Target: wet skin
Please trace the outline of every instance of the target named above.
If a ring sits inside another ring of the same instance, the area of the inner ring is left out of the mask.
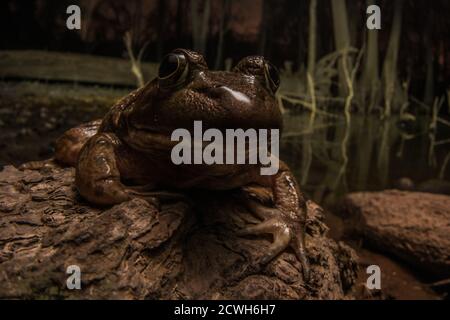
[[[229,190],[239,188],[252,191],[252,196],[245,197],[245,205],[263,221],[240,231],[242,235],[273,234],[273,243],[260,262],[267,263],[288,247],[292,247],[302,265],[305,279],[309,274],[304,245],[306,202],[291,171],[281,160],[279,172],[272,176],[260,175],[260,165],[239,164],[187,165],[174,165],[170,157],[172,148],[177,142],[170,139],[173,129],[184,128],[192,131],[194,120],[202,120],[203,129],[216,128],[220,130],[241,128],[268,129],[282,129],[282,117],[274,95],[279,85],[278,71],[262,57],[253,56],[243,59],[230,71],[210,71],[201,54],[178,48],[164,58],[160,66],[158,77],[124,98],[111,108],[102,121],[95,121],[70,130],[57,141],[55,159],[76,167],[76,185],[81,195],[95,205],[114,205],[138,196],[154,202],[159,197],[175,197],[185,189]]]

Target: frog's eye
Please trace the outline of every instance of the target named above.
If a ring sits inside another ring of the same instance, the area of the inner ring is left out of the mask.
[[[186,57],[182,53],[178,52],[173,52],[165,56],[160,64],[158,72],[158,77],[159,83],[162,87],[166,88],[170,88],[175,87],[181,85],[185,81],[188,71],[188,65]]]
[[[280,78],[278,69],[271,63],[267,61],[264,64],[264,72],[266,84],[269,89],[274,93],[276,92],[279,87],[280,83]]]

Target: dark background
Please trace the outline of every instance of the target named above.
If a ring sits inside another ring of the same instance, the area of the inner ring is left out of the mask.
[[[286,60],[292,61],[294,70],[298,70],[307,61],[308,17],[309,1],[269,0],[212,0],[206,19],[206,40],[199,46],[194,43],[193,22],[201,23],[205,6],[205,1],[173,0],[133,0],[129,1],[109,0],[72,1],[40,0],[3,0],[0,4],[1,17],[0,22],[1,36],[0,49],[40,49],[56,51],[67,51],[121,57],[127,57],[122,38],[125,32],[130,31],[133,39],[133,46],[138,50],[146,45],[143,61],[159,61],[164,54],[177,47],[193,48],[203,52],[211,67],[223,68],[223,60],[228,57],[236,61],[246,55],[262,54],[281,67]],[[411,74],[411,90],[421,96],[426,75],[427,53],[431,49],[434,67],[435,96],[441,95],[449,83],[450,69],[449,39],[450,33],[450,2],[446,0],[404,0],[402,10],[402,29],[400,43],[398,72],[401,79]],[[330,0],[317,0],[317,58],[335,50],[333,35],[334,31]],[[348,23],[352,47],[361,48],[365,41],[366,4],[365,0],[347,1]],[[395,3],[399,1],[386,0],[376,2],[382,9],[382,29],[379,33],[379,55],[384,56],[388,44]],[[82,12],[82,29],[78,31],[68,30],[65,26],[67,16],[66,9],[69,4],[79,4]],[[222,50],[219,49],[220,30],[224,30]],[[197,10],[191,10],[197,4]]]

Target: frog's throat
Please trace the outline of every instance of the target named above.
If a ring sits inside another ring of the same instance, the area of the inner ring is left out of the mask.
[[[124,138],[125,142],[134,149],[144,152],[150,152],[155,150],[166,151],[170,151],[177,143],[177,141],[171,141],[170,134],[161,133],[154,131],[129,127],[127,131],[128,131]]]

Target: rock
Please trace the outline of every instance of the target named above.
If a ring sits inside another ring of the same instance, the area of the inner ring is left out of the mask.
[[[307,239],[307,251],[311,266],[311,280],[307,283],[303,280],[300,263],[289,249],[266,266],[254,266],[253,262],[266,251],[271,239],[263,237],[239,237],[235,231],[257,219],[244,209],[234,192],[192,194],[192,202],[174,202],[162,203],[159,210],[142,199],[136,199],[108,208],[93,208],[79,196],[74,185],[74,170],[48,162],[34,169],[21,171],[9,165],[0,174],[0,299],[6,298],[147,299],[336,299],[352,298],[348,295],[356,279],[357,265],[355,252],[343,243],[337,243],[326,236],[327,228],[323,221],[322,209],[312,202],[308,202]],[[70,290],[66,288],[67,268],[72,265],[80,266],[81,274],[81,290]]]
[[[450,196],[426,193],[389,190],[381,192],[367,192],[348,194],[344,200],[341,212],[346,222],[348,232],[361,236],[373,247],[384,252],[388,252],[415,267],[437,277],[450,277]]]

